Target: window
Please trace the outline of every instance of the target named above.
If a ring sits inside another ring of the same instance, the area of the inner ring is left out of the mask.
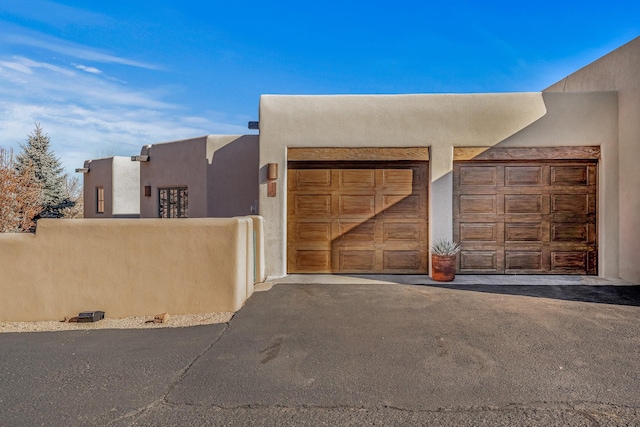
[[[96,212],[100,214],[104,213],[105,211],[105,207],[104,188],[102,187],[96,187]]]
[[[188,189],[184,187],[182,188],[163,188],[159,189],[159,218],[188,218]]]

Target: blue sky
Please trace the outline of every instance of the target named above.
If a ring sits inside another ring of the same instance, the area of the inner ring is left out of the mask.
[[[142,145],[210,134],[248,134],[247,121],[257,120],[260,94],[462,93],[538,91],[619,46],[640,35],[640,1],[597,1],[479,2],[377,1],[359,2],[327,0],[323,2],[279,1],[207,1],[129,0],[89,1],[3,0],[0,4],[0,146],[17,149],[38,122],[51,138],[53,149],[69,172],[86,160],[107,154],[136,155]]]

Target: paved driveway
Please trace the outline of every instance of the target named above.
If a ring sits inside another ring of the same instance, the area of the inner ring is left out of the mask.
[[[227,325],[146,331],[106,331],[0,334],[0,425],[76,425],[99,424],[130,425],[280,425],[320,424],[339,425],[398,425],[430,423],[444,425],[638,425],[640,417],[640,296],[637,287],[574,286],[569,292],[553,286],[537,290],[477,284],[427,285],[365,284],[284,284],[254,295]]]

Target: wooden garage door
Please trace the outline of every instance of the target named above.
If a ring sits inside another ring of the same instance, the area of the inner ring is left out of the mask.
[[[288,273],[424,273],[428,272],[427,197],[428,163],[336,163],[290,162],[288,170],[288,234],[287,241]]]
[[[454,163],[454,239],[462,244],[458,268],[459,273],[488,274],[504,273],[545,274],[597,274],[597,239],[596,226],[597,160],[567,161],[544,161],[528,162],[510,161],[492,162],[462,161]]]

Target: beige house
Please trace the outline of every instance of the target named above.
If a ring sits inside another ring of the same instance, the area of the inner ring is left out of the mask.
[[[230,217],[256,214],[258,207],[259,143],[257,135],[209,135],[202,137],[142,146],[141,154],[128,157],[114,157],[86,161],[84,167],[75,171],[84,173],[85,218],[108,218],[129,217],[154,218],[189,217],[193,218],[216,217]]]
[[[211,136],[144,147],[137,159],[140,163],[140,216],[233,216],[257,213],[264,218],[266,275],[273,277],[294,273],[368,273],[429,274],[429,247],[436,239],[454,239],[462,244],[457,272],[475,274],[589,274],[640,282],[640,267],[636,261],[640,248],[640,172],[632,163],[640,154],[640,37],[540,93],[296,96],[263,95],[260,100],[259,136]]]
[[[140,214],[141,218],[180,217],[202,218],[207,217],[230,217],[256,214],[258,202],[259,144],[258,135],[210,135],[186,140],[143,146],[140,156],[133,156],[132,160],[140,163],[140,182],[139,186],[140,206]]]

